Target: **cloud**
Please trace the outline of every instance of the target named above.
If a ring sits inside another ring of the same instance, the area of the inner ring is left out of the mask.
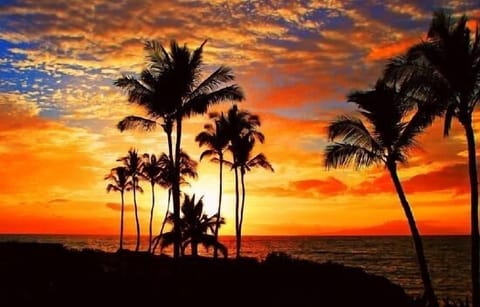
[[[401,180],[402,185],[406,194],[425,193],[432,193],[438,191],[451,191],[457,194],[465,194],[470,192],[467,165],[461,163],[443,167],[439,169],[429,171],[421,174],[415,175],[407,179]],[[362,182],[357,186],[350,192],[360,195],[383,193],[395,193],[393,184],[389,174],[385,172],[386,173],[372,180]]]
[[[270,187],[263,188],[262,191],[278,197],[312,198],[329,197],[340,195],[344,193],[348,190],[348,185],[333,177],[328,177],[325,179],[309,179],[293,181],[290,181],[286,187],[282,186]]]
[[[57,198],[55,199],[49,200],[48,202],[49,204],[56,203],[65,203],[70,201],[71,200],[61,198]]]
[[[121,204],[117,203],[108,203],[107,202],[106,207],[115,211],[121,211]],[[124,211],[127,212],[133,212],[134,210],[134,208],[132,204],[125,204],[124,207]],[[146,211],[141,209],[140,209],[140,211]]]

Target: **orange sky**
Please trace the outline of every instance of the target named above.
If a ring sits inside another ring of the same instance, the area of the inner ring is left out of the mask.
[[[247,198],[244,234],[369,234],[408,234],[408,228],[389,177],[382,167],[355,171],[348,169],[327,171],[323,166],[322,152],[326,142],[326,126],[335,116],[353,110],[344,101],[347,93],[354,89],[366,89],[374,83],[387,59],[400,53],[425,35],[434,7],[448,6],[457,13],[465,13],[477,19],[480,15],[480,6],[452,1],[390,1],[386,4],[337,1],[292,1],[272,6],[259,1],[125,1],[116,3],[97,0],[81,1],[72,6],[68,1],[2,1],[0,12],[0,233],[68,233],[113,234],[118,232],[120,195],[106,193],[103,177],[133,145],[141,152],[159,153],[167,149],[163,132],[119,132],[114,125],[126,115],[139,114],[140,110],[126,103],[126,96],[111,83],[123,73],[136,73],[142,69],[144,61],[142,40],[155,39],[166,45],[172,37],[194,49],[206,38],[205,55],[206,73],[222,64],[231,65],[248,98],[240,106],[260,115],[267,142],[254,150],[265,153],[275,168],[275,174],[256,169],[246,176]],[[456,123],[449,139],[442,138],[442,124],[439,120],[420,138],[421,148],[412,153],[408,165],[400,167],[399,174],[423,234],[467,233],[469,220],[469,195],[465,140],[461,129]],[[218,174],[216,165],[203,161],[199,166],[199,177],[185,192],[204,196],[209,212],[213,212],[217,202]],[[183,148],[197,160],[201,152],[194,140],[208,117],[193,117],[186,122]],[[225,174],[224,215],[228,221],[222,234],[233,234],[233,174],[227,170]],[[150,195],[149,186],[144,184],[145,194],[139,196],[142,230],[147,230]],[[157,187],[156,230],[160,225],[166,202],[166,193]],[[126,233],[135,232],[131,195],[127,195]],[[231,104],[218,105],[214,110],[227,110]],[[479,124],[476,116],[475,128],[478,135]]]

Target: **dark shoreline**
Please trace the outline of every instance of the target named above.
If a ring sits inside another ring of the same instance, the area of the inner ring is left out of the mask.
[[[131,252],[113,253],[86,249],[81,251],[66,249],[61,244],[0,242],[0,306],[143,306],[344,306],[397,307],[414,305],[412,298],[399,286],[382,277],[366,273],[361,269],[334,263],[317,263],[291,258],[283,254],[270,254],[264,261],[248,258],[238,260],[228,259],[194,258],[186,257],[177,261],[167,256],[153,256],[148,254]]]

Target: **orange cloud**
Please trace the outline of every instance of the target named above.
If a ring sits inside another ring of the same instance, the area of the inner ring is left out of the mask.
[[[450,166],[446,166],[440,169],[426,172],[428,173],[416,175],[410,178],[402,180],[402,185],[407,195],[417,193],[425,193],[439,191],[452,191],[457,194],[464,194],[469,193],[470,190],[469,186],[468,169],[466,164],[455,164]],[[382,193],[395,193],[393,184],[389,174],[385,173],[385,174],[373,180],[363,182],[352,190],[352,192],[360,195]]]
[[[297,190],[297,192],[308,191],[314,192],[319,194],[334,195],[339,194],[345,192],[348,188],[344,183],[337,179],[329,176],[326,180],[310,179],[304,180],[294,181],[290,184],[294,187],[293,188]]]
[[[409,38],[403,39],[399,41],[391,43],[391,42],[375,46],[372,47],[365,60],[374,61],[382,61],[400,55],[408,50],[413,45],[421,42],[420,37]]]

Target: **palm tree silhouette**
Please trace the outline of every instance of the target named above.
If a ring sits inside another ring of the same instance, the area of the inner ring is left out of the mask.
[[[174,172],[172,162],[166,154],[162,154],[159,159],[162,171],[160,173],[158,184],[164,188],[168,190],[167,208],[162,223],[159,235],[154,238],[154,246],[152,252],[154,253],[156,249],[159,242],[163,235],[165,226],[168,220],[170,204],[171,190],[173,184]],[[183,150],[181,150],[180,163],[180,185],[189,184],[185,177],[189,177],[195,180],[198,176],[196,170],[198,163],[194,160]]]
[[[250,134],[246,134],[233,143],[230,148],[234,156],[234,163],[227,161],[225,163],[235,169],[240,169],[240,179],[241,183],[242,199],[238,214],[239,218],[237,229],[238,234],[237,239],[237,258],[240,257],[241,249],[241,243],[242,229],[244,213],[246,194],[245,182],[244,178],[247,171],[251,171],[252,168],[260,167],[269,170],[273,172],[274,170],[272,166],[268,161],[266,157],[263,153],[258,154],[252,158],[251,156],[252,150],[255,144],[255,138]]]
[[[136,233],[137,237],[135,251],[138,252],[140,247],[140,227],[138,215],[138,208],[136,198],[136,191],[143,193],[143,189],[139,186],[138,181],[138,175],[142,172],[143,162],[136,149],[132,148],[128,152],[127,156],[122,157],[117,160],[123,163],[127,171],[128,175],[131,179],[133,187],[132,189],[133,193],[134,207],[136,226]]]
[[[152,230],[155,202],[155,184],[162,184],[161,178],[162,168],[162,161],[158,159],[154,154],[151,155],[146,152],[143,156],[144,162],[143,160],[143,165],[142,172],[138,175],[149,182],[151,186],[151,190],[152,204],[150,212],[149,229],[149,239],[148,252],[151,252],[152,242]]]
[[[132,183],[129,179],[128,172],[125,167],[117,167],[112,169],[110,173],[103,179],[111,181],[106,188],[107,192],[115,191],[116,192],[120,192],[121,196],[121,211],[120,232],[120,236],[119,251],[123,250],[124,218],[124,192],[129,191],[133,189]]]
[[[328,137],[330,141],[341,140],[327,146],[325,150],[325,167],[330,168],[344,167],[353,164],[355,168],[366,167],[376,164],[384,164],[389,172],[398,195],[409,225],[412,235],[423,282],[425,290],[425,295],[431,306],[438,306],[432,285],[421,238],[411,209],[397,173],[397,163],[406,163],[408,150],[415,146],[417,135],[430,125],[439,112],[436,104],[428,104],[418,105],[418,109],[412,117],[411,102],[405,102],[404,92],[396,86],[389,86],[382,80],[378,80],[373,90],[352,92],[348,97],[348,101],[356,104],[360,112],[366,120],[366,124],[359,118],[347,116],[341,116],[331,123],[328,128]]]
[[[224,153],[230,141],[228,133],[226,118],[223,114],[219,115],[215,113],[211,113],[209,117],[213,118],[214,124],[206,124],[203,131],[196,136],[195,141],[198,142],[200,147],[205,145],[209,148],[202,152],[200,157],[200,161],[205,157],[213,157],[210,161],[219,163],[219,196],[217,212],[217,216],[221,216],[221,209],[223,189],[222,187],[223,181],[223,173]],[[221,219],[217,219],[217,222],[214,233],[215,238],[218,242],[218,235]],[[214,258],[218,258],[218,250],[216,246],[214,249]]]
[[[236,253],[237,259],[240,255],[241,234],[239,229],[240,221],[240,213],[241,215],[239,188],[239,176],[238,174],[239,170],[237,160],[236,152],[241,146],[242,138],[251,138],[256,139],[263,143],[264,139],[264,135],[258,130],[261,124],[259,117],[245,110],[239,110],[237,106],[235,105],[229,109],[225,118],[225,124],[230,141],[229,150],[232,154],[233,158],[233,162],[227,163],[234,169],[235,189],[235,223],[236,245]]]
[[[215,247],[227,258],[227,249],[223,244],[219,243],[215,236],[209,233],[209,232],[213,233],[217,224],[221,225],[225,223],[224,219],[215,215],[209,216],[203,212],[203,207],[204,207],[202,198],[195,203],[195,194],[191,198],[186,194],[181,209],[182,215],[180,221],[180,225],[182,242],[181,246],[182,256],[185,252],[185,250],[190,244],[192,256],[197,257],[198,255],[198,245],[201,244],[206,248]],[[175,234],[173,231],[165,233],[162,239],[161,246],[163,248],[174,243]],[[168,222],[173,223],[174,218],[172,213],[168,218]]]
[[[180,173],[179,169],[183,119],[196,114],[203,114],[207,112],[209,106],[228,100],[241,101],[244,97],[242,90],[235,84],[225,85],[235,79],[230,67],[221,66],[206,78],[202,80],[202,59],[203,47],[207,41],[202,42],[200,47],[192,51],[185,45],[180,47],[176,41],[172,39],[169,52],[157,41],[146,42],[145,47],[148,53],[147,60],[149,67],[141,72],[140,80],[130,75],[116,80],[115,85],[127,89],[129,96],[129,100],[145,107],[148,113],[153,119],[144,119],[136,116],[128,117],[119,124],[119,128],[142,127],[148,130],[156,127],[156,120],[160,117],[164,119],[164,129],[168,136],[169,152],[170,159],[174,162],[174,178],[172,188],[174,218],[179,221],[180,213]],[[174,257],[178,257],[180,253],[180,232],[178,226],[174,223],[177,235],[177,239],[174,245]],[[176,125],[176,139],[174,156],[171,134],[174,121]]]
[[[480,242],[478,212],[478,182],[475,137],[472,122],[472,116],[480,96],[480,38],[478,28],[473,36],[467,25],[468,18],[464,15],[456,19],[443,10],[435,11],[427,36],[427,40],[410,48],[405,56],[394,59],[387,70],[387,74],[396,75],[411,75],[415,73],[418,77],[415,83],[428,88],[439,96],[444,96],[443,106],[445,110],[444,129],[444,135],[448,136],[452,120],[455,117],[463,126],[467,140],[469,172],[471,195],[471,253],[472,307],[480,307],[480,288],[479,265]]]

